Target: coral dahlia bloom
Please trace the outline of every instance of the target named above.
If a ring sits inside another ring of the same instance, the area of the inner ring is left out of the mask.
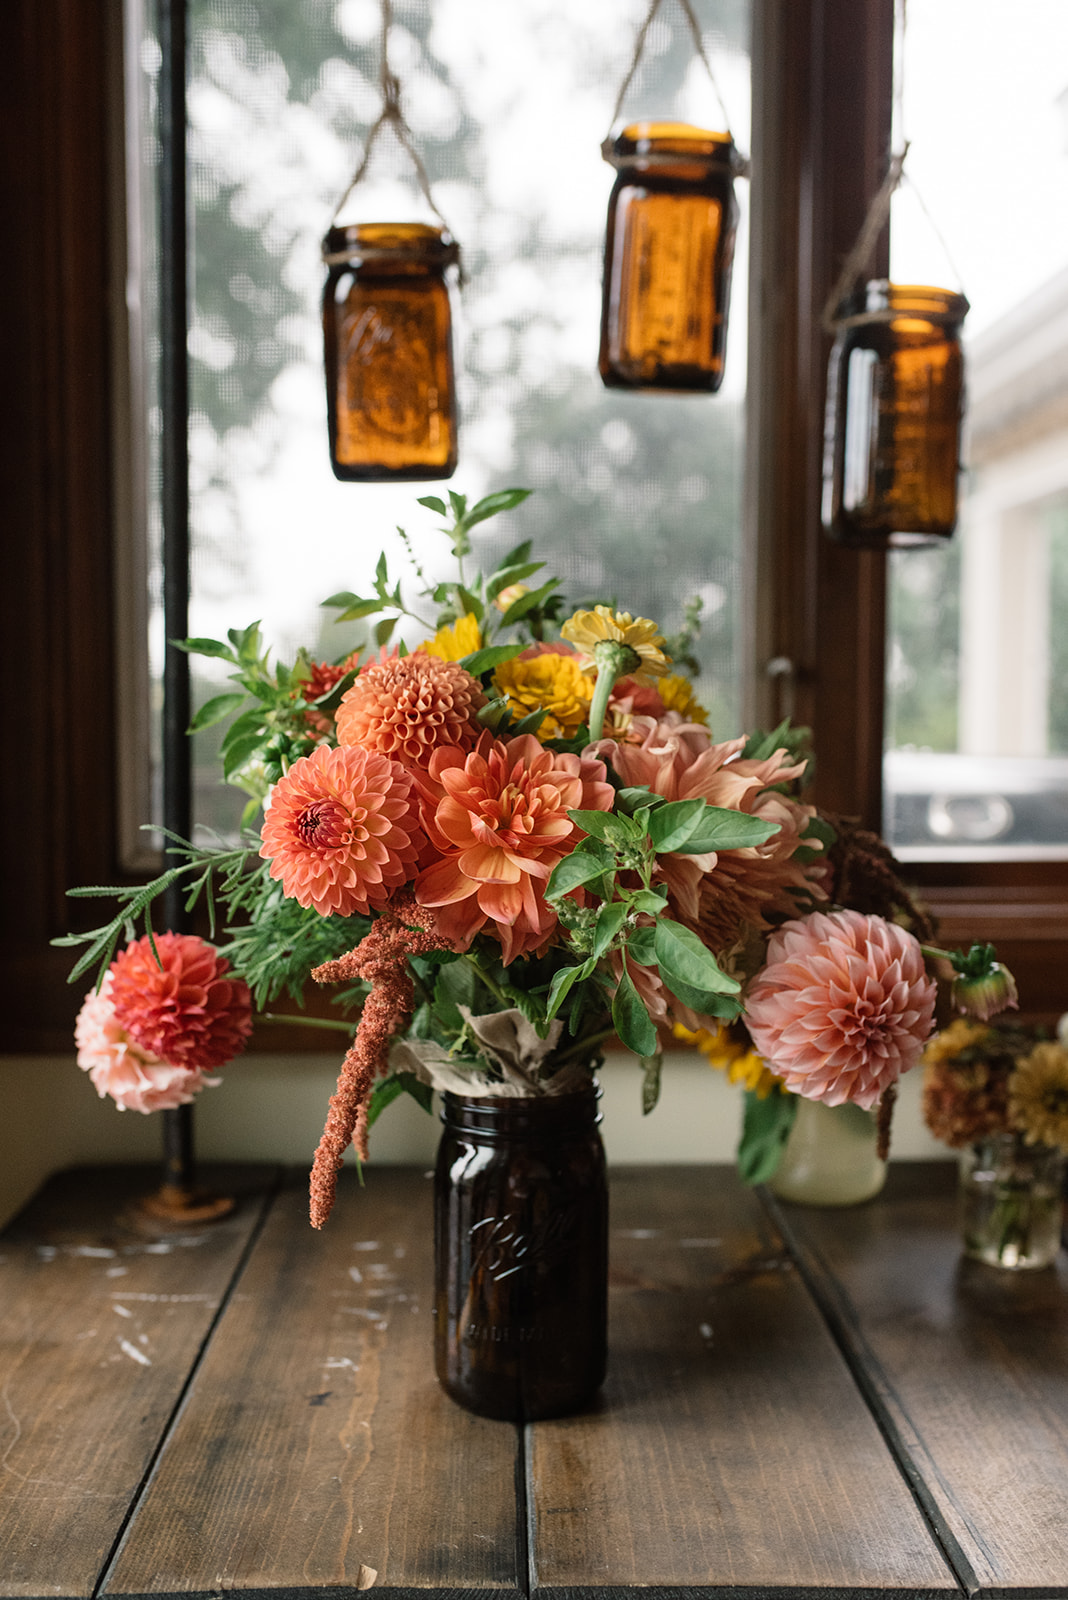
[[[354,652],[341,663],[313,662],[309,663],[308,676],[297,684],[292,691],[292,698],[299,697],[310,703],[327,694],[358,662],[358,652]],[[304,721],[314,735],[325,735],[330,733],[335,725],[333,716],[310,705],[304,714]]]
[[[746,1023],[756,1050],[792,1092],[835,1106],[849,1100],[868,1110],[919,1059],[932,1025],[937,985],[927,976],[919,942],[903,929],[880,918],[845,910],[787,923],[769,939],[767,964],[750,988],[746,1001]]]
[[[435,909],[438,930],[464,950],[484,927],[501,941],[504,963],[543,945],[556,927],[557,917],[544,899],[544,885],[556,864],[584,835],[568,818],[568,809],[610,810],[614,794],[601,761],[547,750],[531,735],[495,741],[486,732],[473,752],[446,748],[433,752],[427,773],[416,778],[424,800],[423,817],[427,838],[441,858],[422,872],[414,883],[418,903]]]
[[[222,1080],[209,1078],[196,1069],[187,1069],[162,1060],[136,1043],[117,1020],[111,997],[112,975],[109,970],[99,992],[92,992],[86,996],[75,1026],[78,1065],[88,1073],[101,1098],[111,1095],[120,1110],[132,1110],[147,1114],[189,1103],[202,1088],[216,1085]]]
[[[410,767],[426,767],[434,748],[445,746],[471,749],[482,731],[475,714],[487,701],[478,682],[455,661],[445,661],[421,649],[406,657],[392,655],[367,663],[342,699],[336,718],[338,744],[373,751]]]
[[[284,893],[306,908],[313,906],[322,915],[348,915],[384,905],[392,891],[413,877],[423,842],[411,773],[394,761],[366,749],[323,747],[294,763],[275,787],[263,825],[260,855],[271,860],[270,876],[281,880]]]
[[[230,975],[229,962],[198,936],[166,932],[151,939],[147,936],[129,945],[112,963],[110,997],[118,1023],[138,1046],[173,1066],[192,1071],[222,1066],[243,1050],[251,1029],[251,998],[245,981]]]

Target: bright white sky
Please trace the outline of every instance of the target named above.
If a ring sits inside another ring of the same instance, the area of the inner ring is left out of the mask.
[[[1068,111],[1056,102],[1068,89],[1068,0],[908,0],[904,76],[904,136],[912,141],[906,170],[943,237],[959,277],[954,272],[907,184],[895,198],[892,214],[892,278],[902,282],[925,282],[964,290],[973,306],[964,331],[974,336],[1068,264]]]

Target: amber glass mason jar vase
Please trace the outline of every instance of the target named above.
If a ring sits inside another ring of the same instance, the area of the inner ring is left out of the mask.
[[[939,543],[950,536],[956,527],[961,425],[964,390],[960,329],[969,307],[964,295],[936,287],[897,285],[878,279],[857,290],[844,306],[829,363],[825,425],[822,517],[825,530],[839,542],[862,548],[898,548]]]
[[[457,245],[441,228],[414,224],[362,224],[330,228],[322,247],[328,275],[322,304],[331,463],[336,477],[348,481],[425,480],[451,477],[457,461],[456,408],[448,269],[458,261]]]
[[[668,121],[631,124],[604,147],[605,158],[618,170],[609,203],[606,232],[599,369],[605,386],[715,392],[723,380],[731,273],[738,212],[732,181],[742,166],[730,136]]]
[[[514,1098],[470,1098],[445,1094],[435,1181],[435,1347],[437,1375],[446,1392],[464,1407],[483,1416],[522,1422],[580,1410],[595,1394],[605,1376],[607,1295],[607,1186],[596,1085],[587,1090],[575,1094]]]

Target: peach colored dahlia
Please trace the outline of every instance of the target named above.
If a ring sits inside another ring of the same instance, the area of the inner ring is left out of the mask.
[[[229,962],[198,936],[165,932],[150,939],[147,935],[129,945],[110,966],[112,981],[110,996],[118,1023],[139,1046],[174,1067],[198,1071],[221,1066],[243,1050],[251,1030],[251,999],[245,980],[230,976]]]
[[[723,952],[745,927],[767,928],[771,914],[796,914],[795,890],[819,899],[826,898],[814,866],[794,859],[813,810],[771,788],[799,776],[803,766],[790,764],[788,753],[780,749],[763,761],[739,760],[744,738],[713,744],[704,728],[671,711],[657,721],[635,716],[631,729],[642,734],[641,744],[601,740],[595,748],[628,785],[644,785],[670,801],[700,797],[713,806],[745,812],[777,825],[777,831],[762,845],[689,856],[674,853],[660,858],[659,868],[676,916],[694,930],[714,952]]]
[[[411,774],[403,766],[371,750],[323,747],[295,762],[275,787],[262,829],[261,856],[271,860],[270,876],[281,880],[284,893],[306,908],[312,906],[322,915],[364,913],[385,903],[394,889],[413,878],[423,842]]]
[[[112,975],[109,970],[99,992],[93,991],[86,996],[75,1025],[78,1065],[88,1073],[101,1098],[111,1095],[120,1110],[131,1110],[147,1114],[189,1103],[204,1086],[216,1086],[221,1080],[208,1078],[200,1071],[181,1067],[162,1060],[135,1042],[117,1020],[111,997]]]
[[[440,858],[417,877],[415,887],[418,904],[435,908],[438,930],[464,950],[484,927],[501,941],[505,963],[546,943],[558,920],[544,898],[544,885],[558,861],[584,836],[568,817],[568,809],[610,810],[614,796],[601,761],[545,749],[532,734],[496,741],[486,732],[473,752],[447,748],[433,752],[427,773],[416,777],[423,799],[423,822],[430,843]]]
[[[336,716],[338,744],[377,752],[410,767],[425,768],[434,749],[443,746],[471,749],[482,731],[475,714],[487,701],[479,683],[456,662],[443,660],[420,649],[405,658],[394,654],[367,663],[343,697]]]
[[[918,940],[895,924],[847,909],[787,923],[769,939],[767,964],[750,987],[746,1000],[746,1023],[756,1049],[790,1091],[834,1106],[848,1100],[870,1110],[919,1058],[932,1027],[937,985],[927,976]]]

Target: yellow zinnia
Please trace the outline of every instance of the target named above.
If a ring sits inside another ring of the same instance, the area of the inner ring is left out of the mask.
[[[668,673],[670,662],[660,647],[666,642],[654,622],[598,604],[592,611],[578,611],[561,627],[561,636],[580,651],[580,666],[588,669],[612,654],[618,658],[616,677],[632,675],[637,682],[647,684]],[[622,650],[608,651],[606,646],[626,647]],[[627,651],[634,659],[627,659]]]
[[[1030,1054],[1018,1063],[1009,1081],[1009,1122],[1021,1131],[1029,1144],[1044,1144],[1068,1150],[1068,1052],[1059,1043],[1043,1042],[1036,1045]]]
[[[526,659],[516,658],[497,667],[494,680],[499,692],[506,697],[511,715],[518,720],[544,707],[546,715],[536,732],[540,740],[573,738],[587,718],[595,680],[581,672],[576,656],[546,652]]]
[[[672,1029],[675,1037],[696,1047],[714,1069],[724,1071],[732,1084],[741,1084],[745,1090],[753,1092],[761,1099],[767,1098],[772,1092],[783,1088],[782,1080],[770,1070],[763,1059],[755,1051],[732,1038],[728,1030],[721,1025],[713,1032],[706,1029],[690,1030],[677,1022]]]
[[[453,625],[439,629],[433,638],[424,642],[419,648],[425,653],[443,660],[457,662],[481,648],[481,633],[478,621],[473,613],[467,613]]]
[[[693,696],[693,685],[689,679],[679,674],[669,674],[661,678],[657,687],[666,711],[674,711],[680,714],[685,721],[707,726],[708,722],[708,712]]]

